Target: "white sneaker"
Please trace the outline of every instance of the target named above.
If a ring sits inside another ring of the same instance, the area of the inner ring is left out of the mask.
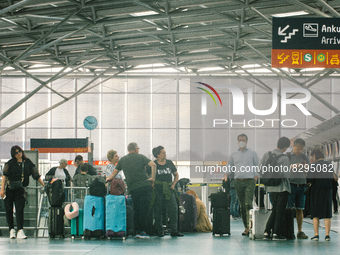
[[[11,229],[10,232],[10,239],[15,239],[16,237],[16,233],[15,229]]]
[[[17,235],[17,239],[27,239],[27,237],[24,232],[22,228],[21,230],[18,231]]]

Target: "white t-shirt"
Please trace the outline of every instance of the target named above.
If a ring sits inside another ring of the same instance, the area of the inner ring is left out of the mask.
[[[65,184],[66,174],[65,176],[64,170],[57,167],[55,172],[55,176],[54,177],[56,178],[64,181],[64,185]]]

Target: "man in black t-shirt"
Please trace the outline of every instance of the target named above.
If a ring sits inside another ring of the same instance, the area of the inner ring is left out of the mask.
[[[129,143],[128,148],[129,154],[123,157],[119,160],[117,165],[111,176],[111,177],[115,177],[119,171],[123,170],[126,179],[127,186],[133,202],[134,210],[135,214],[134,216],[135,220],[136,238],[149,238],[147,232],[151,232],[151,219],[150,208],[152,193],[152,188],[154,184],[154,177],[156,169],[155,163],[142,154],[139,154],[139,148],[137,143]],[[145,170],[147,165],[153,169],[153,173],[151,178],[148,178]]]

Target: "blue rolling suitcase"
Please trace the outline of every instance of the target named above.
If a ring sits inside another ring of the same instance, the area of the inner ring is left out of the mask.
[[[105,204],[104,197],[102,197],[87,195],[89,196],[85,196],[84,207],[84,238],[88,239],[92,237],[102,237],[104,236],[105,228]]]
[[[107,195],[106,198],[106,235],[108,238],[115,237],[120,237],[124,239],[125,239],[126,233],[127,218],[126,211],[126,199],[124,195]]]

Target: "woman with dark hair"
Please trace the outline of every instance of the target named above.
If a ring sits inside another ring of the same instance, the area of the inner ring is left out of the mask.
[[[184,235],[178,231],[178,206],[177,201],[176,194],[174,189],[179,177],[177,170],[175,166],[171,160],[166,159],[166,152],[163,146],[154,147],[152,152],[155,158],[156,158],[155,162],[157,171],[154,185],[155,187],[155,199],[154,203],[155,223],[156,229],[159,237],[164,237],[163,222],[163,204],[165,205],[167,210],[170,221],[171,237],[180,237]],[[172,176],[174,176],[174,180],[172,182]]]
[[[310,239],[314,241],[319,241],[319,220],[324,219],[325,228],[326,232],[325,241],[331,241],[330,235],[329,237],[330,232],[332,213],[332,192],[333,170],[332,162],[324,161],[324,154],[321,148],[314,148],[311,153],[312,158],[311,160],[312,164],[310,166],[309,171],[307,177],[309,182],[311,186],[310,190],[311,202],[311,215],[313,219],[314,235],[315,236]]]
[[[44,184],[35,166],[30,159],[26,157],[23,151],[19,146],[16,145],[11,148],[11,158],[5,165],[2,180],[2,184],[1,188],[0,195],[4,200],[6,211],[6,217],[10,232],[10,238],[13,239],[16,237],[19,239],[25,239],[27,238],[23,230],[24,216],[25,196],[24,198],[25,191],[24,187],[28,186],[29,182],[29,176],[32,176],[36,180],[38,180],[41,185],[44,186]],[[13,203],[15,203],[17,224],[18,234],[17,232],[17,236],[14,228],[13,215]]]

